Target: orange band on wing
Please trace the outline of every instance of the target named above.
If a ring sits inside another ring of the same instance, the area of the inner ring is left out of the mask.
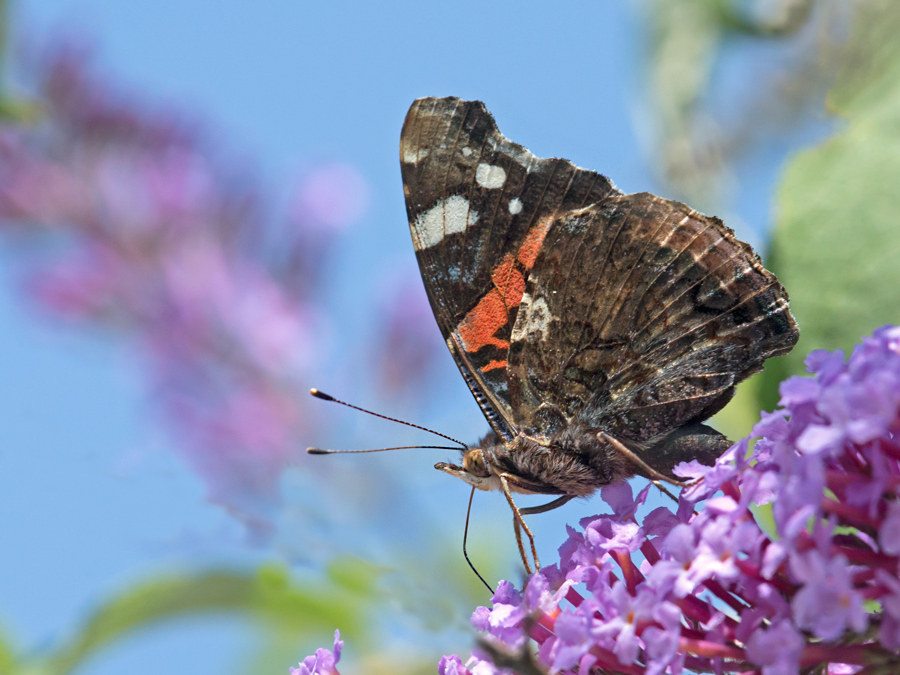
[[[524,293],[525,283],[523,275],[515,266],[515,260],[511,254],[507,254],[495,268],[492,273],[492,280],[496,288],[504,300],[504,304],[508,308],[516,306],[520,303]]]
[[[493,270],[491,276],[494,287],[486,294],[466,316],[457,330],[463,346],[467,352],[473,353],[488,345],[504,349],[509,349],[509,342],[495,337],[496,332],[509,322],[509,310],[519,305],[524,294],[525,286],[525,279],[518,265],[528,270],[533,266],[552,221],[547,218],[529,231],[516,256],[506,254]],[[490,362],[482,368],[482,372],[506,366],[506,362],[496,360]]]
[[[552,218],[545,218],[528,232],[523,243],[518,252],[517,257],[526,270],[530,270],[533,266],[539,253],[540,249],[553,221]]]
[[[489,344],[502,349],[509,349],[509,342],[493,337],[495,333],[508,322],[507,307],[498,289],[494,288],[469,312],[457,330],[466,352],[474,352]]]
[[[483,373],[499,368],[507,368],[507,360],[503,360],[493,360],[488,363],[480,369]]]

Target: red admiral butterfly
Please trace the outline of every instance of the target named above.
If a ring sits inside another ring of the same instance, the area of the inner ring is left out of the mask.
[[[463,450],[462,466],[440,462],[436,467],[482,490],[501,489],[513,509],[520,552],[529,570],[518,526],[530,534],[521,514],[544,511],[633,475],[670,475],[673,465],[693,458],[709,464],[731,444],[725,437],[702,423],[731,400],[737,383],[762,369],[765,359],[789,352],[799,335],[784,289],[751,249],[717,218],[707,217],[678,202],[643,193],[624,195],[605,177],[561,159],[540,159],[503,136],[483,104],[452,98],[415,100],[407,115],[400,140],[401,168],[412,240],[428,296],[445,342],[492,429],[476,446]],[[512,492],[561,496],[547,505],[519,510],[512,499]]]

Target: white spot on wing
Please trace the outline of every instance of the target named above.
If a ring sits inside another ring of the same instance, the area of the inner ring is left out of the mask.
[[[461,149],[461,152],[464,157],[468,157],[472,155],[472,149],[466,146]]]
[[[476,173],[476,181],[481,188],[492,189],[496,189],[502,187],[506,180],[507,175],[505,170],[499,166],[482,163],[477,166]]]
[[[541,334],[541,340],[547,340],[549,331],[549,323],[552,318],[546,300],[542,297],[533,300],[529,293],[525,293],[522,298],[517,319],[511,337],[511,341],[519,341],[527,337],[531,338],[536,332]]]
[[[469,226],[476,222],[479,214],[469,209],[469,201],[462,196],[454,195],[445,200],[440,201],[430,209],[418,215],[413,224],[413,239],[416,250],[421,250],[437,244],[447,235],[462,232]]]
[[[421,148],[417,150],[413,149],[404,149],[403,162],[410,164],[415,164],[429,155],[429,148]]]
[[[509,210],[510,214],[515,215],[519,214],[523,210],[523,205],[522,201],[518,198],[512,198],[509,203]]]

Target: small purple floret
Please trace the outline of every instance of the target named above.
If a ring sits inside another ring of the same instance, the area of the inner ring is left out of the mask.
[[[340,638],[339,630],[335,630],[333,649],[330,651],[324,648],[317,649],[314,655],[308,656],[301,662],[297,668],[290,668],[290,675],[339,675],[336,666],[340,659],[343,642]]]

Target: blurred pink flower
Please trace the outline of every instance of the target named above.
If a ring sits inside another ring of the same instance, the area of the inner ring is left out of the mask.
[[[360,218],[368,207],[369,196],[367,183],[360,173],[351,165],[335,163],[316,167],[306,172],[299,183],[292,207],[292,216],[295,221],[324,229],[341,230]]]
[[[417,271],[410,266],[398,272],[395,267],[379,279],[377,295],[380,299],[374,348],[380,383],[394,394],[421,392],[433,373],[433,368],[439,358],[447,358],[446,347],[442,341],[421,279]]]
[[[254,518],[276,499],[278,474],[314,421],[305,409],[307,398],[299,381],[315,361],[317,329],[323,313],[313,302],[320,293],[322,269],[331,239],[365,211],[368,197],[366,181],[351,166],[336,164],[311,168],[300,183],[285,227],[276,228],[263,205],[264,197],[242,162],[227,157],[178,112],[153,110],[110,87],[92,72],[88,51],[68,45],[37,58],[32,77],[41,114],[33,124],[5,122],[0,127],[0,232],[36,244],[39,253],[26,288],[34,299],[57,316],[106,325],[131,336],[146,351],[161,409],[181,436],[186,460],[207,480],[211,497]],[[279,237],[276,248],[266,243],[273,231]]]

